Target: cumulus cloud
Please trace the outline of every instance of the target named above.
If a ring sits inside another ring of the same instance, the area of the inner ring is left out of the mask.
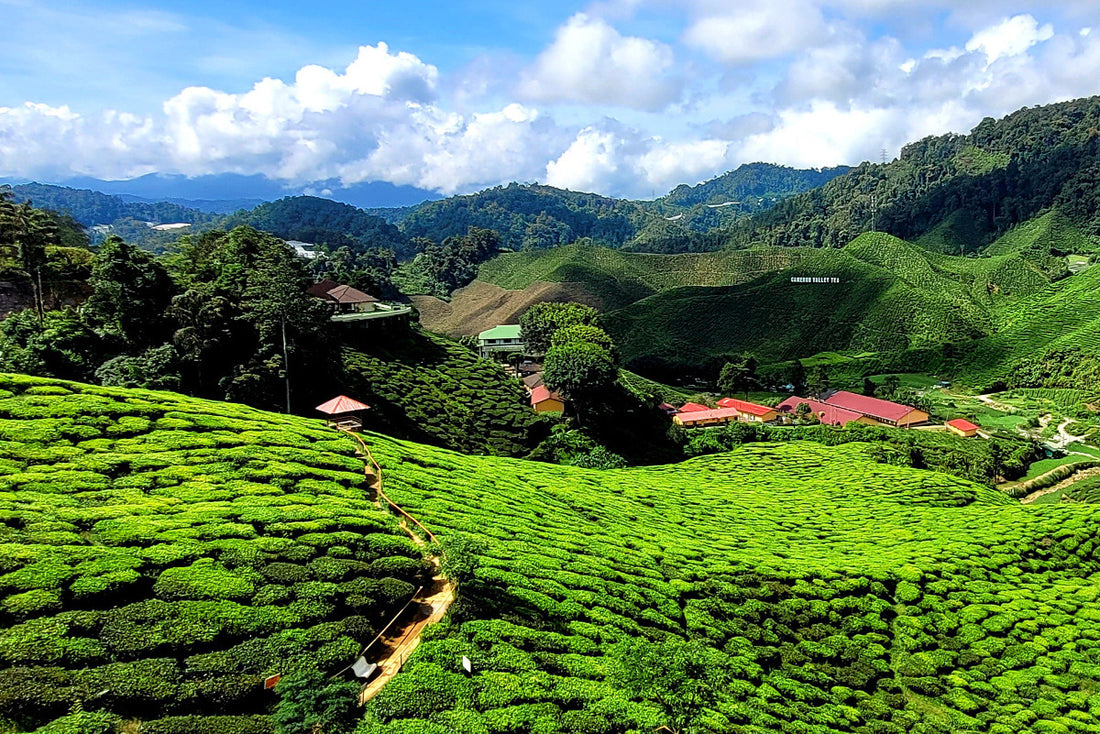
[[[1049,23],[1040,27],[1036,19],[1027,13],[1010,17],[995,26],[976,32],[964,47],[970,52],[981,51],[985,56],[990,65],[1001,58],[1020,55],[1036,44],[1050,39],[1054,34],[1053,26]]]
[[[634,36],[623,36],[604,20],[579,12],[557,31],[554,41],[523,74],[518,90],[525,99],[546,102],[574,102],[651,109],[659,109],[679,99],[683,80],[673,72],[674,56],[672,49],[666,45],[652,40]]]
[[[539,176],[545,164],[547,146],[565,146],[556,127],[536,111],[517,104],[466,116],[444,111],[437,104],[438,69],[407,53],[392,53],[384,43],[364,47],[342,73],[318,66],[303,66],[292,83],[267,78],[242,95],[202,87],[188,87],[164,103],[162,117],[141,117],[109,111],[93,116],[81,116],[66,108],[35,104],[0,109],[0,170],[37,176],[82,174],[110,178],[126,178],[154,171],[199,175],[224,172],[259,173],[297,185],[337,177],[347,184],[377,179],[450,193],[477,185],[494,184],[511,175]]]
[[[706,10],[689,25],[684,34],[684,41],[689,45],[699,48],[713,58],[727,63],[742,64],[785,56],[810,45],[815,45],[828,35],[828,28],[818,4],[809,0],[774,0],[773,2],[753,4],[741,3],[724,3],[710,10]]]
[[[661,195],[680,183],[700,181],[712,177],[730,164],[728,159],[729,143],[719,139],[703,139],[683,141],[668,141],[618,124],[604,123],[582,129],[566,150],[556,159],[547,164],[545,180],[549,185],[580,191],[618,191],[620,195],[635,198],[650,198]]]
[[[58,179],[76,175],[123,179],[152,172],[198,175],[222,173],[261,174],[300,187],[336,180],[347,184],[375,180],[456,193],[514,180],[541,180],[565,188],[644,198],[661,194],[678,184],[708,179],[745,161],[763,160],[795,166],[821,166],[877,159],[883,146],[893,155],[904,144],[928,135],[965,131],[987,116],[999,117],[1021,107],[1093,94],[1100,71],[1100,35],[1088,31],[1100,22],[1095,1],[1071,0],[1050,13],[1018,2],[1007,15],[1002,0],[974,0],[963,13],[946,0],[782,0],[756,8],[719,0],[687,0],[674,6],[665,0],[602,0],[564,21],[543,51],[524,57],[520,50],[492,51],[442,71],[416,55],[378,44],[359,48],[350,64],[291,67],[278,79],[249,74],[247,84],[191,86],[171,94],[153,113],[136,115],[110,110],[88,113],[79,105],[22,103],[0,106],[0,174]],[[933,26],[949,14],[950,33],[938,27],[929,35],[897,18],[917,17],[928,4],[938,9]],[[660,29],[661,40],[643,37],[639,28]],[[663,25],[644,15],[653,7]]]

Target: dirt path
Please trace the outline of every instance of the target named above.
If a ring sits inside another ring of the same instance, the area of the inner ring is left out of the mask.
[[[975,396],[977,400],[988,405],[992,408],[999,411],[1012,413],[1016,412],[1016,408],[1007,404],[998,402],[993,399],[987,394]]]
[[[1050,487],[1039,490],[1027,495],[1021,499],[1021,504],[1029,504],[1041,497],[1067,488],[1080,481],[1093,476],[1100,476],[1100,467],[1094,467],[1076,472],[1060,482]]]
[[[380,692],[391,679],[400,671],[408,657],[419,645],[421,633],[427,626],[441,621],[455,599],[456,584],[440,572],[441,558],[437,555],[429,558],[436,571],[430,584],[416,595],[410,603],[361,654],[378,666],[378,672],[360,692],[359,703],[363,705]],[[354,432],[345,430],[359,445],[359,453],[363,459],[371,499],[380,509],[385,503],[400,515],[399,525],[415,544],[422,548],[428,547],[425,537],[434,545],[438,542],[433,534],[415,518],[390,499],[382,490],[382,470],[361,436]],[[409,526],[410,521],[425,534],[423,538]]]
[[[425,627],[438,622],[444,617],[455,597],[455,587],[452,581],[438,574],[433,579],[427,596],[422,597],[407,615],[408,619],[404,625],[399,625],[391,636],[384,636],[380,641],[381,647],[377,648],[372,656],[380,671],[362,690],[359,697],[360,705],[364,704],[380,692],[385,686],[401,669],[405,661],[420,643],[421,634]]]

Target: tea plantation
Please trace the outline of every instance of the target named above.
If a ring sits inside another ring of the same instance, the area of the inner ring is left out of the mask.
[[[1026,507],[987,487],[942,474],[878,463],[869,444],[757,443],[675,465],[602,471],[462,454],[372,434],[364,435],[385,473],[387,493],[437,534],[460,581],[458,600],[386,688],[366,705],[356,734],[574,732],[606,734],[672,729],[757,734],[776,731],[813,733],[1100,732],[1100,565],[1095,552],[1100,506],[1079,502]],[[313,421],[154,392],[102,388],[0,375],[0,732],[273,733],[276,697],[260,684],[271,673],[342,669],[429,572],[419,550],[367,498],[354,443]]]
[[[918,732],[1100,732],[1100,565],[1095,553],[1100,508],[1088,505],[1023,507],[995,491],[946,475],[873,463],[864,445],[760,444],[671,466],[596,472],[503,459],[472,458],[374,436],[369,440],[387,475],[387,492],[445,539],[459,532],[478,537],[477,567],[449,615],[385,691],[370,703],[358,734],[421,732],[640,732],[666,725],[679,730],[733,732]],[[715,683],[716,699],[708,700],[692,682]],[[471,658],[474,672],[467,678],[458,666],[461,655]]]
[[[362,461],[354,455],[355,443],[319,422],[163,393],[95,387],[0,374],[0,731],[102,732],[123,721],[141,720],[141,732],[250,734],[275,731],[269,715],[277,695],[262,688],[265,676],[318,669],[329,675],[346,666],[429,574],[417,547],[366,497]]]
[[[466,452],[513,456],[525,455],[549,434],[549,425],[531,410],[528,396],[518,381],[504,372],[500,365],[478,358],[473,351],[444,337],[413,328],[406,331],[394,331],[379,339],[360,343],[344,350],[345,383],[350,393],[371,406],[366,425],[399,437]]]

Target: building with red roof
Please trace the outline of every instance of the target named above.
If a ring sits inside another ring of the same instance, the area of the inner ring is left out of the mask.
[[[531,390],[530,397],[530,401],[533,409],[537,412],[563,412],[565,407],[564,400],[558,395],[552,392],[544,385],[541,384]]]
[[[773,408],[733,398],[722,398],[717,403],[720,408],[732,409],[737,410],[743,421],[748,422],[764,423],[776,420],[777,416],[777,410]]]
[[[858,413],[879,423],[890,426],[903,427],[927,423],[929,419],[928,413],[912,407],[876,398],[845,391],[835,391],[825,396],[822,401],[833,406]]]
[[[860,413],[835,406],[813,399],[793,396],[780,403],[777,407],[777,412],[787,420],[795,418],[798,405],[804,403],[808,405],[810,409],[808,416],[814,418],[824,425],[835,426],[844,426],[850,423],[855,423],[863,425],[878,425],[878,422],[866,417]]]
[[[926,423],[929,418],[928,413],[905,405],[844,391],[835,391],[828,394],[821,400],[792,396],[777,406],[782,415],[794,417],[798,404],[805,403],[810,406],[812,415],[824,425],[842,426],[854,422],[864,425],[880,425],[904,427]]]
[[[713,427],[738,422],[741,414],[735,408],[726,408],[712,409],[706,408],[702,410],[695,410],[684,412],[683,410],[673,417],[673,422],[686,428]]]
[[[945,424],[948,431],[957,435],[964,437],[972,437],[978,434],[980,426],[962,418],[949,421]]]
[[[692,412],[696,412],[712,410],[708,406],[692,402],[685,402],[679,409],[679,413]]]

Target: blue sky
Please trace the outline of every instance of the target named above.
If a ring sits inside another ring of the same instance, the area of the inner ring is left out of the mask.
[[[984,117],[1100,92],[1100,5],[1092,0],[1064,0],[1056,5],[1019,0],[777,0],[753,4],[722,0],[594,0],[590,2],[385,2],[259,3],[240,0],[161,3],[0,0],[0,175],[59,180],[76,174],[119,180],[155,172],[194,176],[220,173],[263,174],[297,192],[319,182],[387,181],[451,194],[518,180],[643,199],[758,159],[808,168],[875,159],[925,135],[967,131]]]

